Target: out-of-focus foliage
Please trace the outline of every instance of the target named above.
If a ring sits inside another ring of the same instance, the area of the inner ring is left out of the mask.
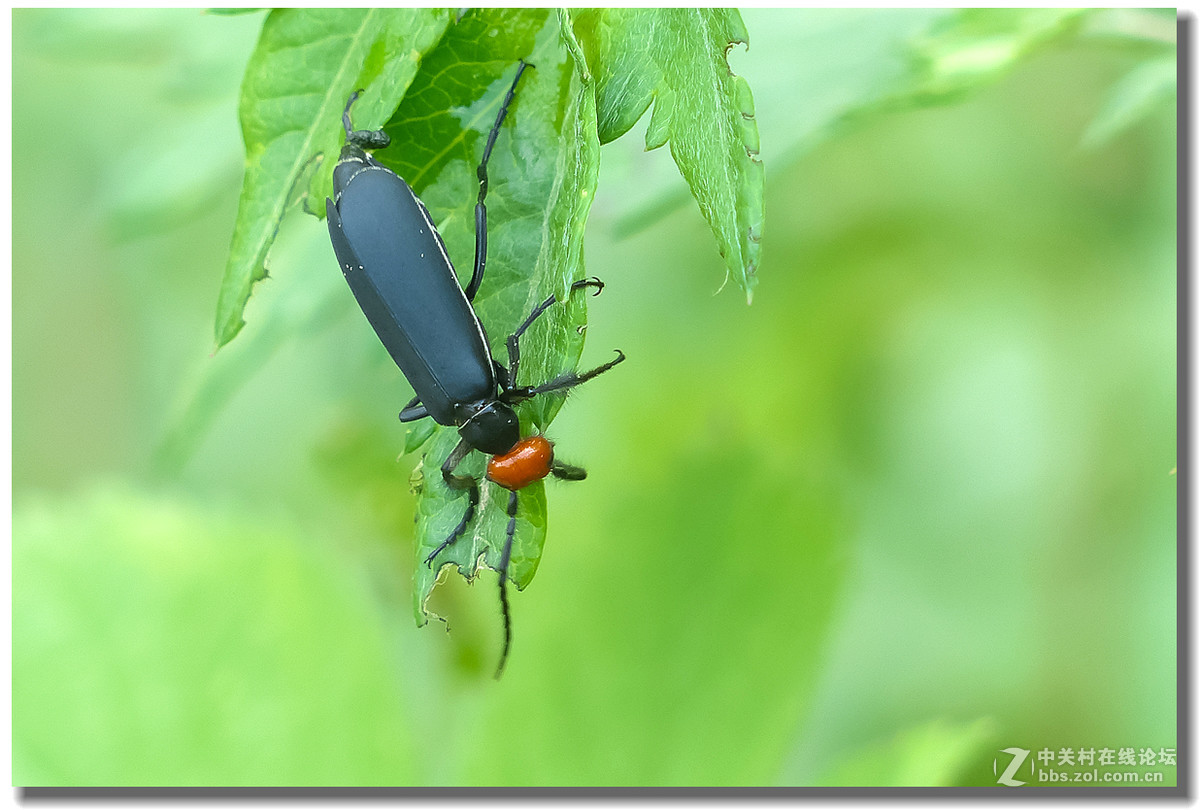
[[[257,524],[244,514],[224,515],[118,491],[93,493],[68,505],[29,500],[14,521],[14,566],[22,581],[14,591],[14,683],[20,697],[13,709],[14,770],[23,784],[126,785],[373,783],[384,772],[401,782],[418,778],[418,742],[411,730],[412,717],[395,692],[391,669],[398,654],[361,629],[377,623],[377,608],[353,568],[344,566],[333,546],[308,544],[300,527],[286,520]],[[356,719],[375,715],[381,728],[407,732],[386,740],[357,726]]]
[[[1175,98],[1178,67],[1174,52],[1171,48],[1167,53],[1145,61],[1133,68],[1115,84],[1104,106],[1097,114],[1084,133],[1083,140],[1085,145],[1096,146],[1106,142],[1160,108],[1164,102]]]
[[[236,120],[238,88],[263,15],[214,16],[192,11],[17,10],[13,28],[13,531],[14,781],[20,784],[996,784],[995,759],[1003,747],[1175,747],[1175,117],[1167,88],[1142,94],[1122,125],[1080,147],[1131,76],[1173,53],[1173,17],[1152,11],[1084,12],[950,104],[896,106],[909,67],[949,11],[746,11],[752,49],[730,59],[754,89],[772,217],[754,306],[712,293],[724,272],[705,221],[684,209],[625,241],[612,234],[630,206],[681,185],[669,157],[625,137],[605,147],[586,245],[587,269],[609,285],[590,305],[584,367],[626,350],[620,376],[574,394],[551,428],[563,458],[590,469],[585,483],[547,486],[549,531],[536,585],[514,597],[514,649],[503,681],[491,680],[501,634],[492,576],[470,587],[452,577],[430,600],[452,632],[412,626],[414,505],[397,410],[412,395],[346,293],[321,222],[286,218],[238,339],[211,357],[213,308],[235,219],[243,156]],[[858,104],[855,82],[879,103]]]
[[[912,787],[953,784],[957,775],[976,760],[990,756],[989,744],[996,734],[995,724],[988,718],[965,724],[955,724],[940,720],[931,721],[915,728],[903,730],[886,743],[876,743],[851,753],[841,765],[824,774],[818,782],[824,786],[867,787],[881,785]]]

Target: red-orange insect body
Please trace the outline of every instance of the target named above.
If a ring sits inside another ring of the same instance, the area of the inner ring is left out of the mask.
[[[487,479],[510,491],[516,491],[545,478],[550,474],[553,463],[553,444],[543,436],[536,435],[521,440],[507,454],[494,456],[489,460],[487,468]]]

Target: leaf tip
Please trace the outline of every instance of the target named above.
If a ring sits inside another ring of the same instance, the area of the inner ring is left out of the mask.
[[[240,332],[245,325],[245,321],[239,315],[219,321],[214,334],[215,340],[215,344],[212,351],[213,356],[222,348],[233,340]]]

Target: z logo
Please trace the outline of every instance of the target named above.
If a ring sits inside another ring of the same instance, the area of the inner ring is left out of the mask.
[[[1013,747],[1002,749],[1001,753],[1009,754],[1012,758],[1007,768],[997,776],[997,782],[1009,786],[1022,786],[1025,782],[1013,778],[1030,753],[1029,750]],[[998,769],[998,757],[994,760],[993,767],[994,774]]]

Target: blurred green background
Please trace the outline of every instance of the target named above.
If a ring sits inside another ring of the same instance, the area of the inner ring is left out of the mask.
[[[641,152],[645,122],[602,152],[602,175],[586,244],[589,269],[610,285],[591,305],[585,367],[622,348],[630,361],[572,398],[550,431],[566,458],[589,468],[585,484],[551,486],[547,549],[534,585],[514,598],[514,651],[503,681],[490,679],[501,636],[493,580],[442,585],[433,604],[454,629],[412,626],[412,467],[395,414],[410,393],[346,294],[321,222],[297,213],[287,219],[237,341],[213,355],[212,320],[242,176],[236,93],[262,14],[222,17],[195,11],[14,11],[13,16],[13,761],[15,784],[477,784],[992,785],[999,748],[1176,747],[1176,360],[1174,12],[745,11],[752,47],[729,58],[754,89],[767,172],[768,214],[761,282],[752,306],[722,284],[722,262],[666,151]]]

